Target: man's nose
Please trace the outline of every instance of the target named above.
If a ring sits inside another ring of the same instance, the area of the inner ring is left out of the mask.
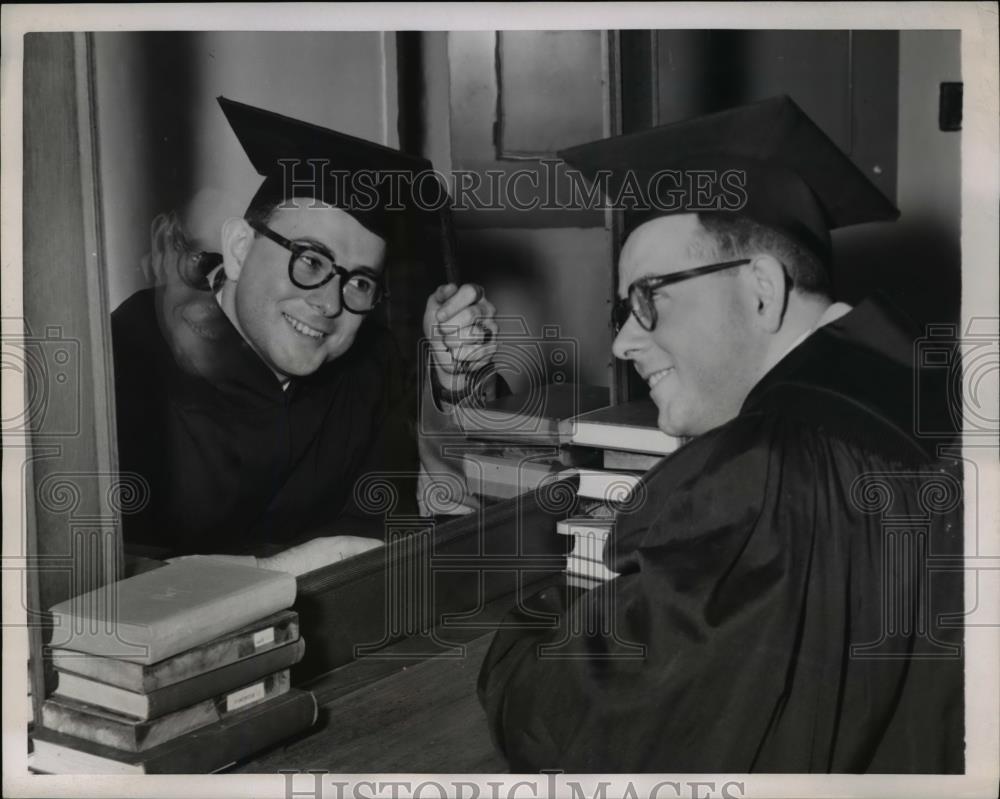
[[[645,344],[647,333],[631,313],[614,339],[612,350],[616,358],[623,360],[633,360]]]
[[[334,317],[339,316],[343,309],[339,276],[335,276],[328,283],[311,291],[307,301],[326,317]]]

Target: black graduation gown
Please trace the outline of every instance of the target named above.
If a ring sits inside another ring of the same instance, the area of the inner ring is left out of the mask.
[[[928,560],[961,554],[961,471],[932,457],[936,442],[914,439],[912,342],[877,304],[866,302],[840,320],[820,329],[783,359],[755,388],[735,420],[691,441],[643,477],[646,500],[638,510],[618,517],[604,560],[622,576],[589,592],[549,589],[526,603],[529,611],[558,613],[557,627],[542,632],[500,628],[482,668],[479,691],[496,741],[514,771],[563,770],[573,772],[961,772],[963,768],[963,668],[960,629],[942,627],[938,614],[962,609],[962,574],[938,572],[928,586]],[[504,623],[524,622],[525,611],[514,611]]]
[[[410,414],[416,406],[411,385],[404,379],[401,357],[388,330],[366,319],[351,350],[306,378],[294,379],[285,390],[219,309],[213,314],[210,293],[201,327],[213,331],[208,341],[199,341],[196,357],[176,357],[163,332],[164,321],[156,290],[148,289],[134,294],[112,313],[120,470],[141,475],[148,487],[148,503],[123,517],[125,543],[162,547],[164,554],[267,552],[269,543],[284,546],[322,534],[346,533],[382,537],[381,514],[363,514],[351,500],[356,479],[370,472],[392,472],[399,503],[395,512],[416,512],[415,492],[418,459]]]

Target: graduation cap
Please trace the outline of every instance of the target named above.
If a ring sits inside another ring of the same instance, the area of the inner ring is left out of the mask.
[[[280,202],[294,197],[319,200],[348,212],[373,233],[388,240],[404,222],[426,221],[447,202],[447,194],[432,170],[431,162],[376,143],[218,96],[218,102],[253,166],[264,179],[249,207],[269,202]]]
[[[898,218],[898,210],[867,177],[789,97],[782,96],[716,113],[631,134],[591,142],[560,151],[558,155],[592,181],[598,182],[610,200],[627,197],[626,205],[635,211],[630,228],[663,214],[697,212],[737,213],[787,234],[829,263],[831,229],[857,224]]]

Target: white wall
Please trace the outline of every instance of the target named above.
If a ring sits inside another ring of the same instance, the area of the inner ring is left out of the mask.
[[[960,245],[961,201],[961,132],[940,132],[938,120],[940,82],[962,81],[960,31],[912,31],[900,31],[899,49],[897,206],[901,217],[894,224],[865,225],[834,232],[834,241],[842,271],[852,275],[849,286],[843,286],[847,299],[854,301],[873,291],[885,292],[920,324],[957,320],[960,308],[962,255]]]

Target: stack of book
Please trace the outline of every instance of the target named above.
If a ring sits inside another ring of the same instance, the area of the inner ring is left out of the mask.
[[[620,510],[635,507],[637,498],[632,495],[643,473],[652,468],[666,455],[674,451],[680,444],[679,440],[662,432],[657,425],[657,409],[651,400],[644,399],[598,409],[573,418],[572,445],[599,451],[602,456],[604,469],[577,469],[580,478],[578,493],[584,510],[559,524],[559,532],[573,538],[573,544],[567,557],[566,573],[568,585],[591,588],[615,577],[616,573],[605,566],[604,557],[607,542],[614,525],[613,517]]]
[[[471,492],[490,499],[507,499],[535,489],[543,479],[570,467],[599,465],[600,453],[593,448],[572,446],[573,417],[608,404],[608,392],[606,388],[567,383],[544,386],[536,390],[506,396],[478,408],[461,408],[457,411],[459,426],[470,440],[484,444],[472,444],[463,456],[465,473]]]
[[[604,565],[604,553],[608,539],[614,527],[615,516],[622,507],[627,507],[633,491],[641,478],[639,474],[604,470],[576,469],[571,471],[578,476],[579,484],[577,491],[578,502],[573,515],[557,524],[557,532],[571,538],[565,570],[568,585],[581,587],[589,589],[618,575]]]
[[[567,586],[590,589],[618,575],[606,566],[603,559],[606,543],[614,525],[612,515],[614,510],[601,503],[588,512],[587,508],[581,509],[581,515],[577,515],[557,523],[557,531],[561,534],[572,538],[572,544],[567,558],[565,570]]]
[[[110,593],[103,588],[52,607],[55,627],[50,653],[57,679],[55,691],[42,705],[42,724],[33,730],[32,769],[47,773],[203,773],[215,771],[313,725],[318,710],[312,693],[291,688],[289,668],[305,654],[296,613],[289,609],[295,599],[296,583],[293,575],[204,558],[182,560],[116,583]],[[109,626],[96,611],[110,600],[117,610]]]
[[[608,389],[572,384],[549,385],[534,393],[510,395],[479,408],[460,409],[459,423],[469,439],[490,442],[463,454],[465,474],[471,491],[485,498],[506,499],[531,491],[548,479],[558,479],[575,474],[579,476],[578,496],[584,509],[558,525],[559,532],[571,538],[565,571],[569,585],[591,588],[617,575],[603,563],[603,554],[613,523],[614,514],[623,507],[632,507],[632,493],[641,476],[680,445],[680,440],[661,431],[657,424],[658,410],[649,398],[608,407]]]
[[[592,465],[598,457],[592,450],[568,446],[557,447],[534,446],[490,446],[486,445],[463,453],[464,472],[470,491],[479,496],[495,499],[508,499],[535,489],[547,477],[561,473],[570,467]]]

